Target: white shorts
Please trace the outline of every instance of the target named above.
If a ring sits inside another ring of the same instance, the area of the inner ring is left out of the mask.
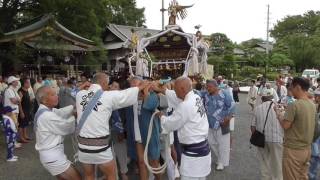
[[[79,156],[79,160],[81,163],[90,164],[102,164],[107,163],[113,160],[113,156],[112,151],[110,146],[108,149],[102,152],[98,153],[86,153],[79,151],[78,158]]]
[[[41,163],[43,166],[51,175],[56,176],[63,173],[64,172],[70,167],[71,163],[67,158],[65,154],[64,153],[64,149],[63,145],[60,145],[56,147],[49,150],[41,151],[39,151],[40,155],[40,159]]]

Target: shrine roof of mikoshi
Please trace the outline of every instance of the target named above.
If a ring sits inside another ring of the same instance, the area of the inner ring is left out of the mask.
[[[21,28],[4,34],[4,36],[0,38],[0,43],[21,42],[25,43],[28,46],[36,49],[43,50],[55,50],[78,51],[90,51],[95,50],[95,42],[76,34],[65,27],[58,22],[57,22],[55,18],[52,14],[48,14],[43,16],[37,21],[31,24]]]
[[[144,38],[142,37],[150,36],[156,34],[160,32],[160,30],[150,29],[142,27],[127,26],[123,25],[109,24],[106,28],[106,30],[103,36],[103,40],[105,44],[104,47],[105,49],[110,50],[122,48],[128,48],[130,44],[132,36],[131,30],[133,29],[137,35],[139,39]]]

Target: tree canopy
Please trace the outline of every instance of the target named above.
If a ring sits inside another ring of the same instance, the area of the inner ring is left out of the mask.
[[[271,32],[271,36],[275,38],[276,42],[274,52],[283,54],[293,61],[294,64],[297,71],[301,71],[306,68],[319,67],[320,59],[320,11],[310,11],[302,15],[288,16],[281,21],[280,20]]]
[[[33,21],[35,17],[38,17],[48,13],[53,13],[59,22],[72,31],[87,38],[99,41],[102,31],[108,23],[122,24],[136,26],[142,26],[145,21],[144,12],[144,8],[136,8],[136,0],[97,0],[93,1],[83,0],[54,0],[56,1],[48,0],[0,0],[0,33],[8,32],[24,25],[23,23]]]

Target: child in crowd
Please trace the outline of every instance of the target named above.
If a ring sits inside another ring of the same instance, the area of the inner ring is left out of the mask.
[[[13,116],[13,114],[12,112],[16,109],[14,109],[9,106],[5,106],[2,110],[3,121],[6,138],[7,150],[7,161],[10,162],[14,162],[18,160],[18,156],[14,156],[13,151],[15,147],[15,143],[17,136],[17,129],[15,124],[11,117]]]

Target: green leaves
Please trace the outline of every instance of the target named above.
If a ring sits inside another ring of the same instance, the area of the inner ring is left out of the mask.
[[[19,0],[9,0],[5,1],[1,1],[0,8],[0,27],[5,33],[14,30],[22,21],[25,22],[32,20],[34,18],[50,13],[54,14],[59,22],[66,27],[77,34],[90,39],[99,40],[102,32],[108,23],[112,23],[124,25],[142,26],[145,21],[143,8],[136,8],[136,0],[94,0],[92,1],[84,0],[31,0],[27,1]]]
[[[218,55],[229,53],[229,54],[232,53],[232,52],[234,45],[232,42],[225,34],[221,33],[215,33],[210,36],[212,44],[211,43],[211,47],[214,53]]]
[[[271,36],[275,38],[277,43],[273,53],[278,54],[280,53],[284,55],[280,57],[279,55],[274,56],[273,63],[277,64],[280,62],[290,65],[295,65],[297,71],[301,71],[306,68],[318,67],[320,62],[320,23],[320,12],[310,11],[302,15],[288,16],[278,23],[271,32]],[[283,57],[286,56],[286,58]]]

